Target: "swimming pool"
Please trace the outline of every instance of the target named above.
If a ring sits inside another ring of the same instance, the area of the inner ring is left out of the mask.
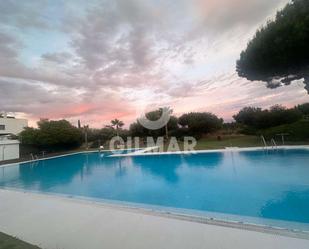
[[[135,205],[195,214],[202,214],[215,218],[221,218],[253,223],[308,230],[309,224],[309,149],[280,149],[269,151],[260,150],[246,151],[229,151],[192,154],[175,154],[120,157],[110,157],[106,154],[94,153],[83,153],[26,163],[7,166],[0,168],[0,188],[9,188],[89,198],[99,201],[113,201]]]

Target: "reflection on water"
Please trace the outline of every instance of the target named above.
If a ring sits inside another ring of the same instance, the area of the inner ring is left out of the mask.
[[[212,168],[219,167],[222,163],[223,158],[225,154],[226,153],[204,153],[206,154],[194,155],[186,155],[183,157],[188,167],[202,167],[210,169]],[[198,160],[196,160],[196,155],[198,158]]]
[[[309,223],[309,212],[308,214],[309,206],[309,201],[308,203],[309,195],[309,190],[304,191],[298,190],[300,191],[294,190],[296,191],[291,191],[284,193],[281,199],[268,201],[261,209],[261,216],[267,218],[282,220],[287,220],[301,222],[305,223]],[[285,214],[289,214],[288,216]]]
[[[43,191],[48,189],[56,184],[64,185],[70,183],[75,175],[79,174],[82,176],[90,170],[89,166],[84,167],[86,160],[86,156],[81,154],[77,156],[73,157],[68,164],[65,157],[60,158],[56,159],[57,163],[56,165],[54,160],[50,160],[40,161],[36,163],[32,163],[19,166],[20,178],[20,182],[24,188],[32,187],[30,186],[36,185],[38,189]],[[65,167],[65,170],[64,170],[60,167]]]
[[[184,155],[143,156],[129,157],[112,157],[102,156],[98,153],[80,154],[9,167],[0,168],[0,186],[72,195],[156,205],[230,214],[309,223],[309,151],[303,150],[280,151],[260,151],[244,152],[228,151],[221,153],[211,153]]]
[[[169,183],[175,183],[178,181],[177,168],[181,165],[183,160],[183,156],[175,155],[167,155],[163,157],[157,157],[154,161],[154,158],[150,156],[142,156],[132,157],[133,163],[135,166],[139,166],[141,170],[154,176],[156,176],[160,177]]]

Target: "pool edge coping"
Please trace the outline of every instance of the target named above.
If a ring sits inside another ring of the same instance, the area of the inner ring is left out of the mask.
[[[130,205],[125,203],[115,203],[104,201],[96,201],[95,199],[79,198],[72,196],[68,195],[46,194],[39,192],[24,191],[24,190],[5,188],[0,188],[0,191],[13,192],[37,197],[46,199],[53,199],[59,201],[70,202],[99,207],[113,209],[120,211],[129,212],[140,214],[173,219],[196,223],[223,227],[228,228],[243,230],[247,231],[258,232],[266,234],[274,235],[299,239],[309,240],[309,231],[305,231],[293,229],[284,228],[260,224],[250,223],[228,220],[219,219],[201,215],[191,214],[162,210],[155,209],[150,207],[146,207]]]
[[[267,150],[288,149],[305,149],[309,150],[309,145],[285,145],[281,146],[277,146],[276,148],[254,147],[228,147],[224,149],[201,150],[185,151],[162,152],[143,153],[139,153],[115,154],[110,156],[113,157],[123,157],[146,156],[167,155],[187,155],[198,154],[209,153],[228,152],[235,151],[233,152],[250,151],[257,151],[262,150],[269,151]],[[20,165],[28,163],[33,163],[39,161],[46,160],[68,156],[79,154],[94,153],[107,152],[124,151],[120,149],[117,150],[88,150],[76,152],[60,155],[43,158],[18,162],[11,163],[5,164],[0,165],[0,168],[5,167]],[[143,149],[141,148],[134,148],[137,149]]]
[[[309,145],[282,145],[284,146],[270,147],[266,147],[268,148],[262,147],[226,147],[225,149],[221,149],[201,150],[181,151],[164,152],[160,152],[142,153],[137,153],[117,154],[112,155],[109,157],[123,157],[146,156],[167,155],[185,155],[213,153],[224,152],[232,152],[253,151],[258,151],[262,150],[267,151],[272,151],[282,149],[304,149],[309,150]]]
[[[11,166],[24,164],[29,163],[34,163],[38,161],[46,160],[68,156],[79,154],[94,153],[107,152],[124,151],[122,150],[88,150],[84,150],[82,151],[72,152],[61,155],[52,156],[48,157],[31,160],[27,160],[18,162],[4,164],[0,165],[0,168],[4,167],[8,167]],[[143,149],[141,148],[136,148],[139,149]]]

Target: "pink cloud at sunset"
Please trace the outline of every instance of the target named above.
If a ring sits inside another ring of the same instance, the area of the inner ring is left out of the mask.
[[[290,106],[309,101],[308,95],[301,80],[290,85],[270,90],[262,82],[252,82],[239,78],[235,72],[235,64],[240,54],[257,29],[276,13],[288,0],[215,0],[146,1],[136,0],[117,0],[113,1],[101,0],[78,1],[68,0],[57,4],[53,1],[0,1],[0,109],[28,119],[33,126],[40,118],[59,119],[65,118],[76,124],[78,119],[94,127],[101,127],[109,123],[111,119],[117,118],[125,121],[126,127],[140,115],[141,111],[162,106],[170,106],[176,115],[193,111],[210,111],[231,121],[233,115],[244,106],[253,106],[268,107],[275,104]]]

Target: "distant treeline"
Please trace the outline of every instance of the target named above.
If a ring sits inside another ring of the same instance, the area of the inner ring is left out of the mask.
[[[276,105],[268,109],[264,109],[253,107],[246,107],[239,111],[239,113],[233,116],[233,117],[237,123],[241,124],[257,129],[263,129],[278,126],[283,124],[287,124],[295,122],[303,118],[303,116],[309,115],[309,103],[304,104],[296,106],[296,107],[288,109],[280,105]]]
[[[237,114],[233,116],[239,129],[241,133],[251,135],[264,135],[267,139],[278,138],[282,134],[286,134],[289,141],[293,141],[304,142],[309,140],[309,103],[299,105],[292,108],[286,108],[277,105],[272,107],[268,109],[264,109],[252,107],[245,107]]]
[[[269,109],[263,109],[255,107],[246,107],[241,110],[234,116],[235,122],[224,124],[223,119],[210,112],[193,112],[184,114],[178,117],[172,115],[166,127],[156,130],[149,130],[145,128],[137,121],[131,124],[128,129],[122,129],[123,122],[119,120],[112,120],[110,124],[101,129],[95,129],[87,127],[75,127],[66,120],[52,121],[44,119],[38,122],[38,128],[26,128],[19,136],[23,145],[28,145],[43,150],[52,151],[72,149],[80,147],[86,140],[92,147],[96,148],[100,145],[105,145],[113,136],[120,135],[125,141],[128,136],[143,138],[149,136],[155,137],[164,136],[167,138],[171,136],[181,139],[185,136],[193,136],[198,139],[205,134],[215,133],[222,129],[227,129],[231,131],[242,131],[253,134],[258,134],[261,130],[288,124],[292,124],[309,116],[309,102],[292,108],[287,108],[278,105],[274,106]],[[162,113],[162,108],[145,114],[149,120],[155,120],[159,119]]]

